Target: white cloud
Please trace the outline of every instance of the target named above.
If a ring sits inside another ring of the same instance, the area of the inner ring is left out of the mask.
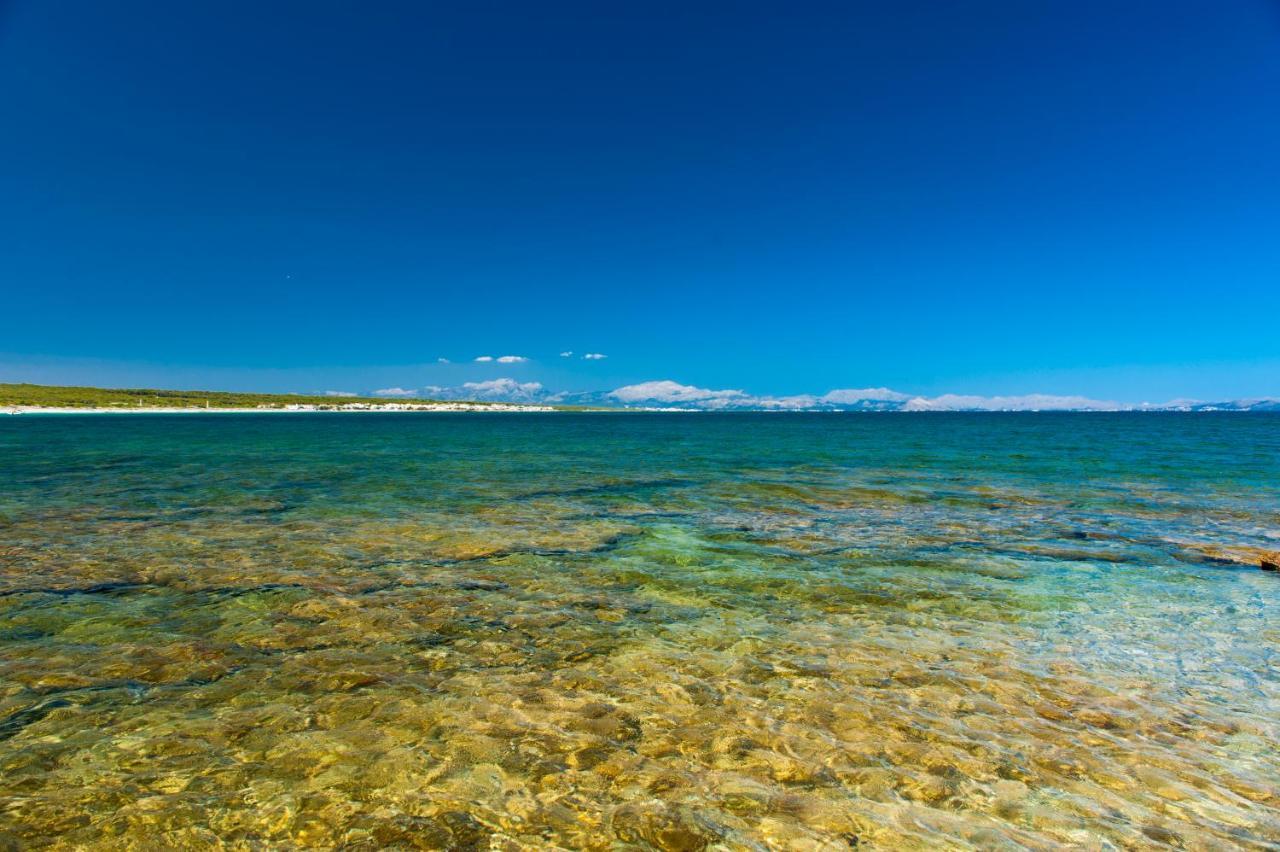
[[[490,400],[521,401],[534,401],[543,397],[543,385],[538,382],[520,382],[511,378],[500,378],[486,381],[464,383],[460,389],[455,389],[461,397],[468,398]]]
[[[496,359],[498,363],[507,364],[524,363],[530,360],[527,357],[515,355],[503,355]]]
[[[607,355],[599,353],[587,353],[582,356],[584,360],[602,360],[608,357]]]
[[[656,401],[678,403],[703,402],[750,398],[741,390],[713,390],[683,385],[670,380],[659,380],[622,387],[612,391],[609,395],[623,402]]]
[[[726,409],[797,410],[820,409],[851,409],[925,411],[1038,411],[1043,410],[1108,411],[1123,410],[1129,407],[1113,401],[1097,400],[1081,396],[1060,396],[1041,394],[990,397],[949,394],[933,397],[912,396],[886,388],[836,389],[822,395],[757,396],[735,389],[714,390],[663,380],[630,385],[611,392],[608,396],[626,404],[660,403],[714,410]]]
[[[836,404],[852,404],[863,400],[905,402],[911,398],[908,394],[900,393],[884,387],[878,388],[852,389],[838,389],[830,391],[821,397],[819,401]]]
[[[331,390],[327,390],[323,395],[330,397],[355,397],[358,395],[353,392]]]
[[[462,386],[468,390],[488,392],[499,391],[506,392],[517,390],[529,392],[541,390],[543,386],[538,382],[528,382],[522,383],[510,378],[497,379],[479,382],[467,382]]]
[[[444,364],[449,364],[452,362],[447,358],[441,357],[437,359],[437,363]]]
[[[1080,396],[1058,396],[1042,394],[985,397],[973,395],[946,394],[933,398],[917,397],[910,399],[901,409],[905,411],[962,411],[966,410],[1017,411],[1070,410],[1087,411],[1110,411],[1121,410],[1127,407],[1116,402],[1095,400]]]
[[[753,399],[753,404],[758,407],[769,409],[786,410],[801,410],[815,407],[820,402],[817,397],[810,395],[796,395],[784,397],[757,397]]]
[[[421,389],[421,396],[437,399],[453,399],[520,402],[552,402],[564,397],[565,393],[553,394],[548,392],[541,383],[535,381],[523,382],[507,377],[488,380],[467,382],[459,386],[428,385]]]
[[[649,382],[623,387],[612,392],[610,396],[624,402],[648,401],[685,404],[708,409],[733,408],[753,408],[773,410],[801,410],[824,407],[853,405],[866,401],[873,403],[898,403],[910,399],[909,395],[896,392],[886,388],[833,390],[820,397],[807,394],[783,396],[756,396],[737,389],[716,390],[683,385],[670,380]]]
[[[475,362],[484,363],[495,361],[494,360],[493,356],[483,355],[484,356],[479,356],[474,359]]]
[[[574,354],[572,350],[568,350],[560,352],[560,357],[565,358],[569,358]]]
[[[820,395],[804,394],[782,396],[754,395],[740,389],[715,389],[682,384],[672,380],[656,380],[625,386],[603,394],[552,394],[539,382],[504,377],[485,381],[468,382],[458,387],[426,386],[421,392],[427,396],[470,399],[549,402],[559,400],[601,402],[608,400],[627,405],[650,405],[711,410],[764,410],[773,411],[838,410],[867,410],[919,412],[976,411],[1117,411],[1138,408],[1167,408],[1186,401],[1180,400],[1160,406],[1132,406],[1122,403],[1076,395],[1033,394],[992,396],[945,394],[932,397],[908,395],[885,387],[835,389]],[[414,391],[396,387],[374,391],[377,396],[407,397],[419,395]],[[502,356],[517,360],[504,363],[516,363],[526,360],[517,356]],[[352,395],[331,390],[330,395]]]

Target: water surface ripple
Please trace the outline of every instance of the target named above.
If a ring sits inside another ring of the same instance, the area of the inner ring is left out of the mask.
[[[1280,849],[1280,575],[1247,564],[1254,554],[1280,550],[1280,415],[764,415],[248,415],[11,417],[0,421],[0,848],[846,849],[851,848]]]

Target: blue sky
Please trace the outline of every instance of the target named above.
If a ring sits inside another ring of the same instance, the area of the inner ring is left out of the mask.
[[[760,394],[822,393],[833,388],[886,386],[912,393],[1067,393],[1128,400],[1280,394],[1280,8],[1270,2],[681,3],[167,3],[9,2],[0,6],[0,379],[310,391],[456,384],[506,377],[580,391],[662,379]],[[510,354],[529,359],[512,365],[473,359]]]

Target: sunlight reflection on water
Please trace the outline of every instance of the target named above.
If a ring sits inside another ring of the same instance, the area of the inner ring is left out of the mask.
[[[12,418],[0,425],[0,846],[59,845],[488,848],[652,846],[659,849],[976,847],[1223,848],[1280,842],[1280,678],[1276,669],[1280,575],[1226,563],[1225,557],[1280,548],[1280,418],[1259,415],[642,415],[247,416]]]

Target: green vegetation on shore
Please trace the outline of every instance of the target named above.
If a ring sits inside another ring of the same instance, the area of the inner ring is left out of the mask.
[[[351,403],[385,404],[389,402],[429,403],[442,401],[426,399],[391,399],[372,397],[251,393],[187,390],[137,389],[116,389],[0,383],[0,407],[31,406],[58,408],[127,408],[131,407],[214,408],[282,408],[288,405],[340,406]]]

